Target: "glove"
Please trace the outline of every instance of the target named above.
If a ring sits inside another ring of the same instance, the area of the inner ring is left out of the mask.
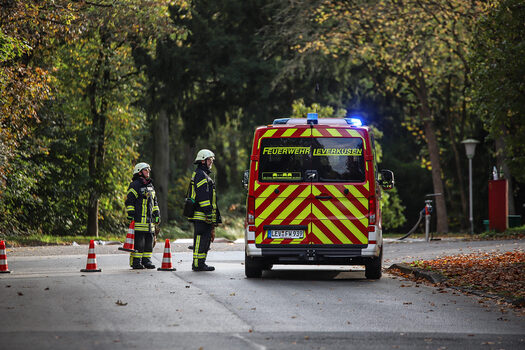
[[[207,216],[206,214],[205,222],[208,224],[212,224],[214,223],[213,216],[212,214],[208,214]]]

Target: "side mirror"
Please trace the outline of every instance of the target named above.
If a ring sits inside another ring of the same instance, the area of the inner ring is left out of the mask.
[[[249,181],[249,170],[245,170],[243,174],[242,184],[244,188],[245,189],[247,190],[248,189]]]
[[[394,176],[393,172],[389,170],[381,170],[380,173],[379,185],[385,190],[389,190],[393,188],[395,183]]]

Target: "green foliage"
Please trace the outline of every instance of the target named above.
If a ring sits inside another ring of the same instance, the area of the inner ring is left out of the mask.
[[[525,7],[522,0],[504,0],[491,7],[490,12],[479,20],[476,26],[475,39],[472,45],[474,49],[469,59],[472,65],[473,87],[472,85],[473,99],[472,104],[477,114],[483,121],[486,129],[494,141],[502,137],[505,144],[503,155],[510,168],[513,175],[521,182],[525,182],[525,143],[522,138],[525,133],[525,86],[524,82],[525,72],[525,36],[523,26],[525,19]]]

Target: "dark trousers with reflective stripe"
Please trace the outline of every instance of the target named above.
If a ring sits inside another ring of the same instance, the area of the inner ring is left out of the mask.
[[[211,241],[211,234],[213,227],[213,225],[205,223],[204,221],[199,221],[195,220],[194,223],[194,239],[193,262],[192,267],[202,267],[205,263],[205,262],[210,245]]]
[[[151,253],[153,249],[153,232],[147,231],[137,231],[136,229],[135,233],[134,248],[136,252],[141,253]]]

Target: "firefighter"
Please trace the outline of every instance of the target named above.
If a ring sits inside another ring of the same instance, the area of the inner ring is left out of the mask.
[[[155,228],[155,224],[160,224],[160,212],[153,183],[150,177],[151,167],[146,163],[141,162],[135,165],[133,172],[133,177],[127,192],[127,198],[125,202],[127,213],[127,217],[129,221],[135,221],[135,236],[134,245],[135,251],[131,253],[132,262],[130,266],[134,269],[154,269],[155,267],[151,261]]]
[[[192,271],[214,271],[215,268],[206,264],[205,262],[210,245],[214,241],[215,235],[215,227],[222,222],[219,210],[217,204],[217,198],[215,184],[210,175],[215,157],[213,152],[207,149],[203,149],[198,152],[194,162],[197,166],[192,176],[190,185],[191,191],[190,195],[195,204],[195,210],[193,216],[188,219],[193,222],[194,226],[193,257]]]

